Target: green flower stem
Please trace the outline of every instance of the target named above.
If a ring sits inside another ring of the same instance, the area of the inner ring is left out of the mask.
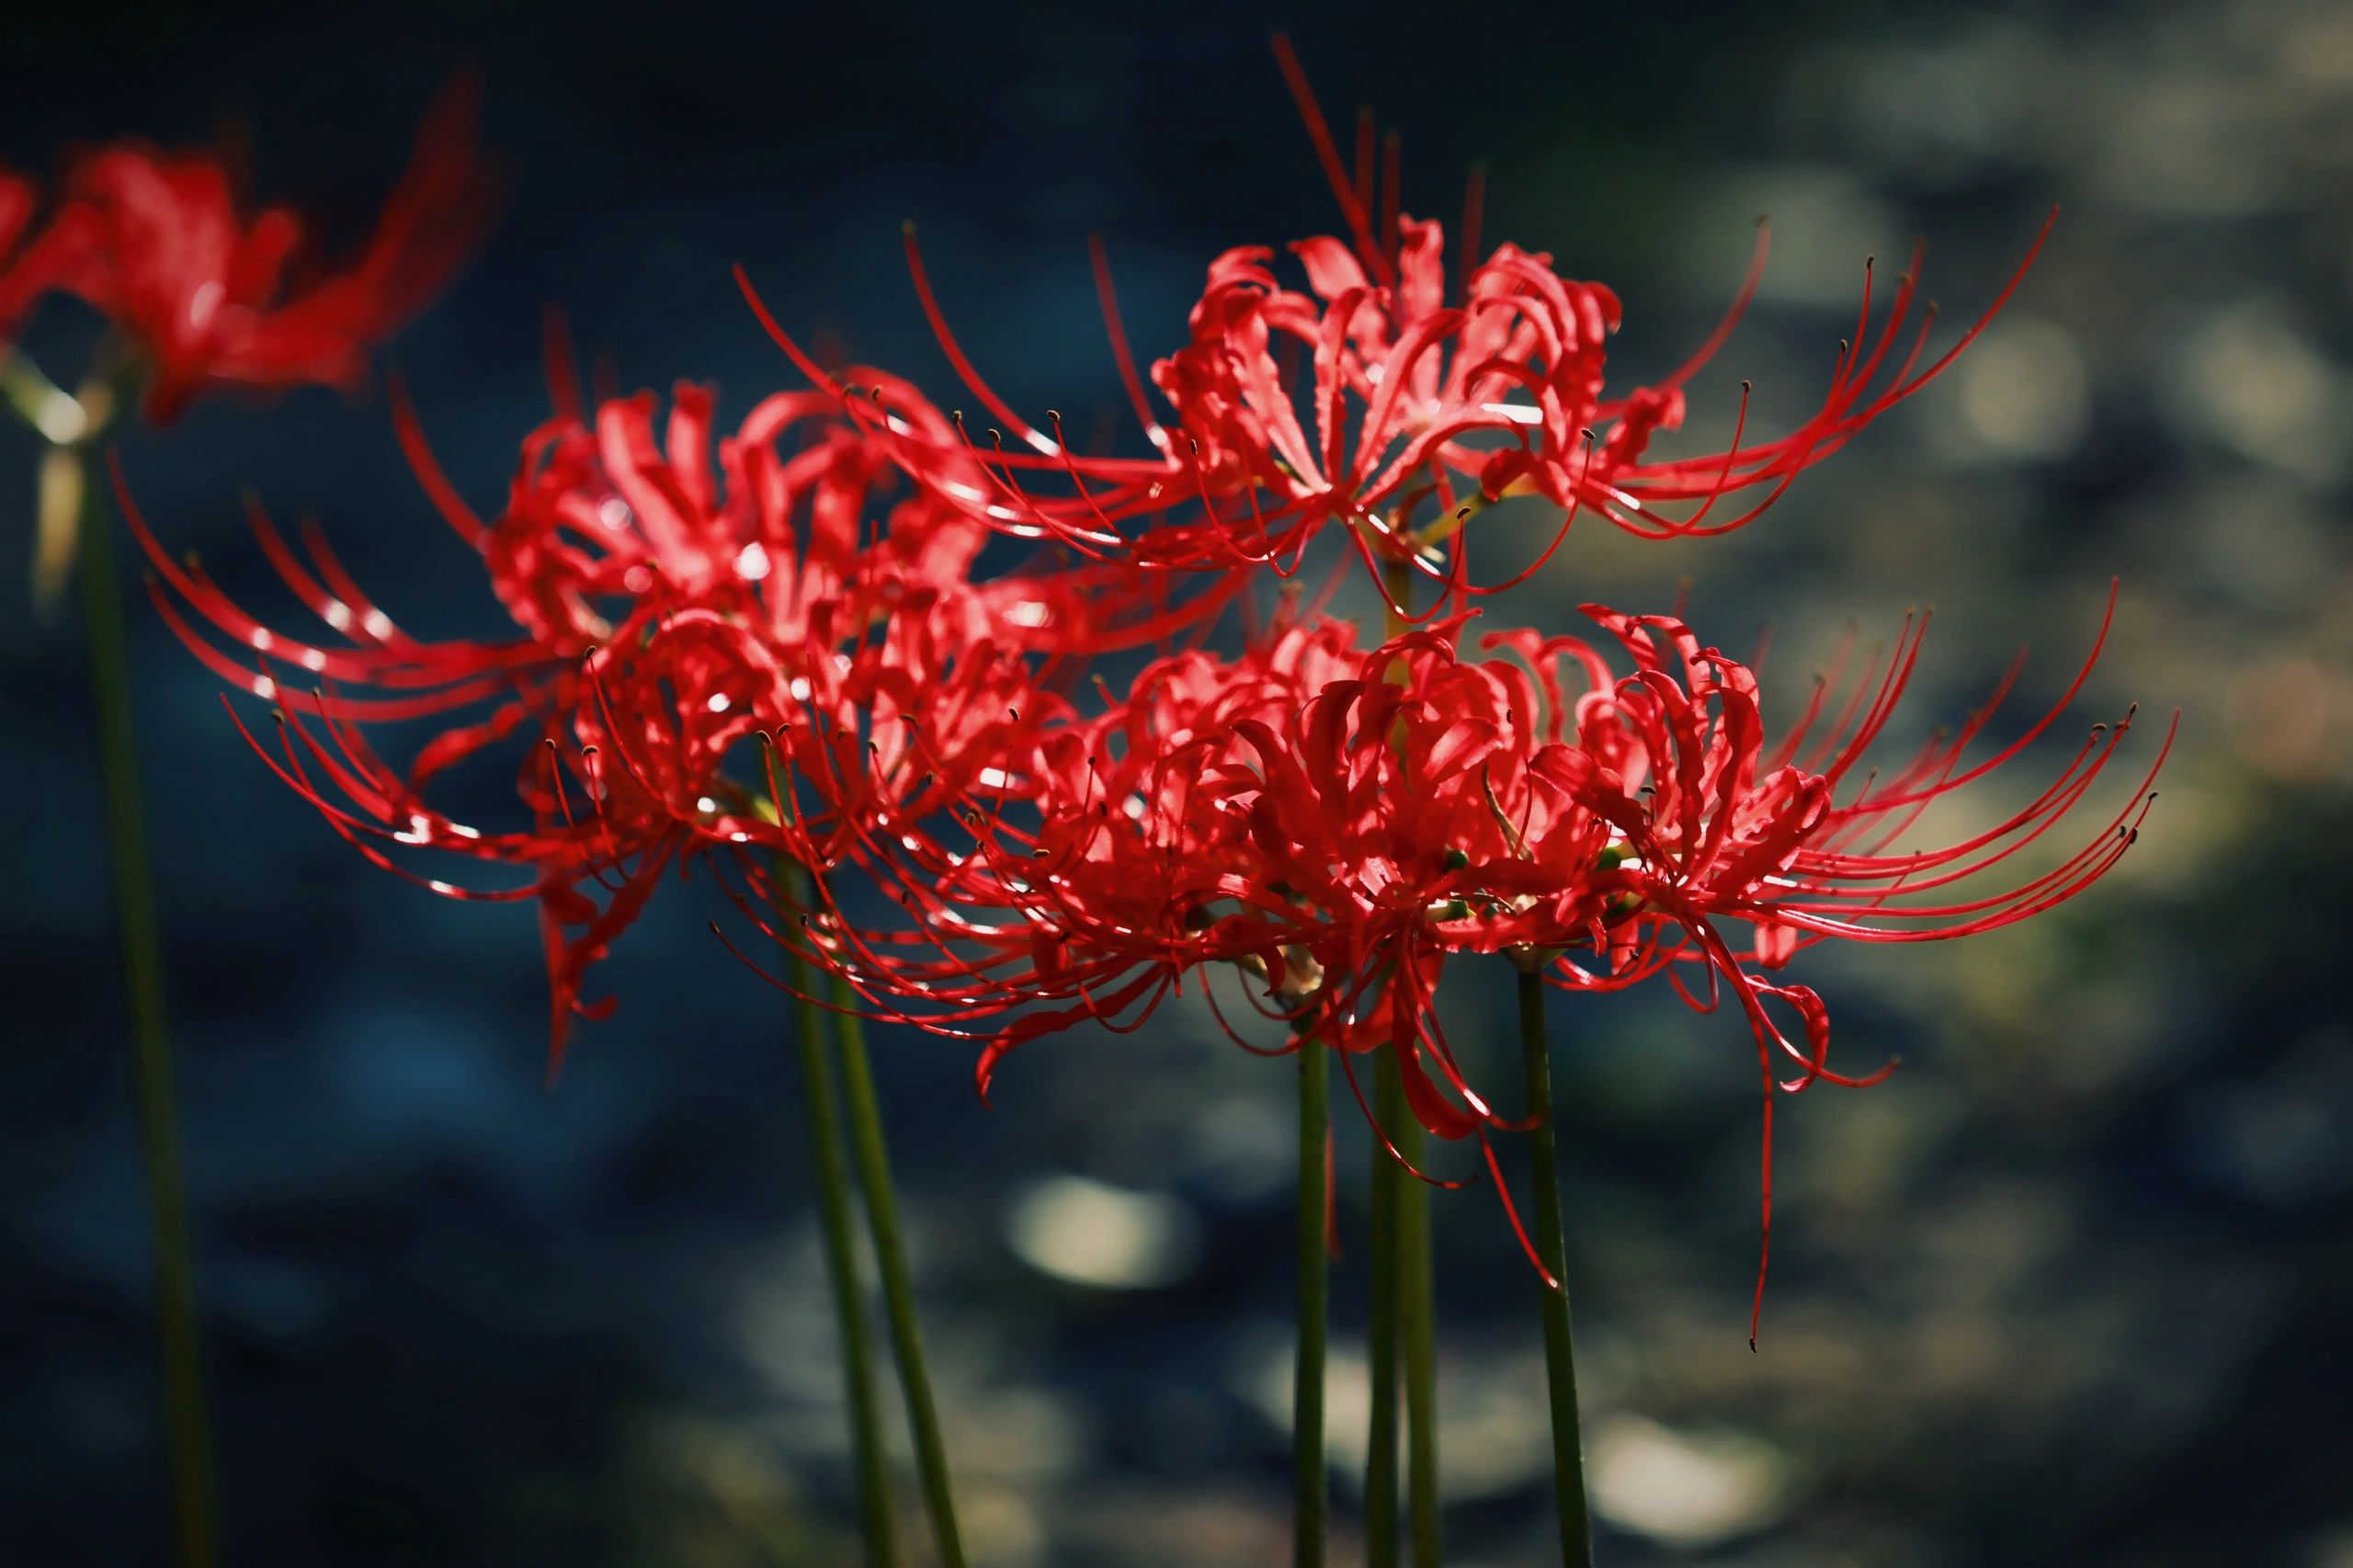
[[[1436,1402],[1434,1283],[1427,1184],[1401,1168],[1396,1197],[1397,1274],[1404,1366],[1408,1478],[1412,1520],[1412,1562],[1415,1568],[1438,1568],[1441,1556],[1437,1405]],[[1417,1167],[1421,1163],[1425,1137],[1420,1125],[1408,1112],[1392,1125],[1399,1153]]]
[[[1403,1341],[1415,1568],[1437,1568],[1440,1556],[1435,1361],[1435,1305],[1427,1184],[1406,1170],[1376,1140],[1373,1151],[1373,1297],[1370,1338],[1372,1403],[1368,1492],[1370,1559],[1379,1568],[1393,1565],[1396,1541],[1396,1377],[1399,1342]],[[1424,1135],[1406,1108],[1397,1049],[1381,1053],[1375,1114],[1404,1161],[1419,1165]],[[1415,575],[1411,562],[1392,554],[1383,561],[1381,574],[1386,596],[1385,635],[1393,639],[1408,630]],[[1403,659],[1393,663],[1387,678],[1402,684],[1407,676]]]
[[[1327,1504],[1324,1415],[1328,1284],[1325,1219],[1329,1190],[1326,1164],[1329,1075],[1325,1047],[1318,1037],[1301,1037],[1296,1053],[1300,1076],[1297,1220],[1298,1337],[1294,1395],[1295,1527],[1293,1568],[1320,1568],[1325,1560]]]
[[[1594,1559],[1578,1410],[1553,1111],[1544,1023],[1545,983],[1540,972],[1522,971],[1518,977],[1521,1042],[1529,1114],[1537,1120],[1530,1140],[1533,1176],[1535,1238],[1540,1260],[1559,1287],[1542,1289],[1541,1310],[1549,1388],[1556,1491],[1563,1562],[1571,1568],[1590,1568]]]
[[[1366,1494],[1368,1568],[1395,1568],[1398,1534],[1398,1424],[1399,1253],[1396,1214],[1399,1187],[1409,1180],[1377,1133],[1371,1142],[1368,1353],[1370,1403]],[[1379,1128],[1394,1128],[1404,1119],[1402,1082],[1393,1051],[1374,1052],[1374,1111]]]
[[[927,1509],[943,1568],[965,1568],[943,1439],[934,1402],[907,1267],[883,1129],[858,1015],[859,999],[839,973],[832,975],[832,993],[853,1147],[877,1256],[896,1358]]]
[[[783,948],[786,979],[795,994],[797,1043],[811,1145],[818,1188],[824,1241],[841,1345],[862,1533],[869,1568],[888,1568],[895,1560],[890,1493],[872,1374],[872,1357],[853,1233],[849,1173],[843,1146],[825,1012],[813,999],[813,978],[807,961],[792,948]],[[774,869],[780,885],[801,896],[799,872],[781,863]],[[797,918],[798,910],[781,910],[787,920]]]
[[[71,449],[82,461],[81,573],[87,643],[131,1037],[134,1088],[150,1206],[161,1319],[165,1412],[178,1559],[184,1568],[212,1568],[218,1560],[212,1472],[189,1228],[183,1180],[156,910],[142,818],[128,650],[108,509],[86,438]]]

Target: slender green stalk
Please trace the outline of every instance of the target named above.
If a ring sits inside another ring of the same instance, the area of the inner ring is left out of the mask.
[[[1544,1023],[1545,986],[1540,973],[1523,971],[1518,977],[1520,1031],[1529,1114],[1537,1120],[1529,1141],[1533,1168],[1535,1239],[1541,1262],[1559,1286],[1542,1290],[1541,1310],[1549,1388],[1556,1490],[1563,1562],[1570,1568],[1590,1568],[1594,1559],[1578,1411],[1553,1110]]]
[[[1299,1160],[1296,1234],[1298,1279],[1298,1338],[1294,1395],[1295,1527],[1293,1568],[1321,1568],[1325,1560],[1327,1498],[1324,1417],[1328,1278],[1325,1220],[1329,1188],[1326,1164],[1329,1075],[1325,1047],[1318,1037],[1304,1034],[1299,1041]]]
[[[1427,1184],[1402,1170],[1397,1186],[1396,1229],[1398,1243],[1397,1277],[1404,1367],[1408,1479],[1412,1521],[1412,1562],[1415,1568],[1438,1568],[1441,1556],[1437,1406],[1436,1403],[1434,1286]],[[1420,1125],[1409,1113],[1399,1119],[1392,1133],[1402,1156],[1417,1166],[1421,1164],[1425,1135]]]
[[[846,1099],[858,1175],[864,1194],[918,1467],[933,1531],[944,1568],[965,1568],[943,1439],[934,1402],[906,1262],[884,1133],[857,1008],[860,1000],[838,973],[832,977],[835,1019],[841,1052]]]
[[[142,817],[128,652],[108,512],[86,442],[73,449],[82,461],[81,577],[118,917],[130,1014],[134,1086],[149,1199],[160,1309],[165,1411],[178,1558],[184,1568],[211,1568],[218,1559],[213,1483],[189,1229],[183,1182],[157,921]]]
[[[814,1002],[809,966],[796,950],[783,948],[786,979],[795,994],[797,1044],[826,1257],[840,1339],[853,1453],[858,1489],[861,1530],[869,1568],[886,1568],[895,1561],[890,1492],[872,1373],[872,1357],[853,1231],[849,1174],[843,1146],[824,1010]],[[801,896],[799,873],[780,863],[775,872],[781,885]]]
[[[1369,1541],[1372,1562],[1386,1568],[1394,1562],[1396,1531],[1395,1385],[1399,1343],[1402,1338],[1406,1388],[1405,1409],[1415,1568],[1437,1568],[1441,1552],[1435,1376],[1435,1301],[1427,1186],[1376,1143],[1374,1150],[1374,1300],[1372,1335],[1372,1456],[1368,1473]],[[1376,1112],[1404,1160],[1419,1166],[1423,1131],[1405,1108],[1398,1053],[1394,1046],[1381,1055]],[[1381,576],[1386,596],[1385,634],[1393,639],[1408,629],[1415,574],[1410,562],[1393,555],[1383,561]],[[1402,684],[1406,677],[1404,660],[1394,661],[1387,678]]]
[[[1368,1568],[1395,1568],[1398,1534],[1398,1424],[1399,1253],[1396,1213],[1399,1187],[1410,1181],[1377,1134],[1371,1143],[1369,1270],[1370,1275],[1368,1344],[1370,1409],[1366,1490]],[[1374,1109],[1379,1129],[1393,1129],[1405,1119],[1401,1079],[1393,1051],[1374,1052]]]

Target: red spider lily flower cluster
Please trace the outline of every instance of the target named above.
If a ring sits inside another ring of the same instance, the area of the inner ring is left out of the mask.
[[[145,369],[145,411],[158,424],[173,419],[197,396],[220,388],[274,390],[309,384],[348,385],[365,370],[368,353],[439,290],[482,229],[489,199],[474,149],[474,91],[461,81],[429,113],[406,173],[391,195],[364,249],[339,270],[323,271],[304,260],[304,224],[292,210],[277,205],[250,215],[240,210],[229,169],[211,153],[164,151],[132,141],[94,148],[74,158],[45,216],[30,183],[0,169],[0,335],[10,334],[44,294],[76,295],[106,318]]]
[[[1980,745],[2018,669],[1955,733],[1870,772],[1919,656],[1926,618],[1908,619],[1886,662],[1822,684],[1792,724],[1768,730],[1753,671],[1674,619],[1586,608],[1592,635],[1472,631],[1483,583],[1467,566],[1468,519],[1489,502],[1526,496],[1559,514],[1549,558],[1581,511],[1654,538],[1716,533],[1753,519],[1803,472],[1938,373],[1985,324],[1926,365],[1915,267],[1880,317],[1869,293],[1817,412],[1786,434],[1688,458],[1651,455],[1756,284],[1754,269],[1725,324],[1666,381],[1616,395],[1604,388],[1617,297],[1559,274],[1547,255],[1465,238],[1461,293],[1449,302],[1439,226],[1401,214],[1392,158],[1375,220],[1369,135],[1351,179],[1282,51],[1349,232],[1294,244],[1308,291],[1283,284],[1266,248],[1227,251],[1151,381],[1170,414],[1153,413],[1097,256],[1113,354],[1154,452],[1138,459],[1084,457],[997,397],[955,344],[909,235],[917,295],[964,386],[1003,426],[983,440],[895,375],[817,365],[737,275],[761,323],[813,385],[767,398],[722,437],[705,388],[582,404],[557,372],[554,415],[528,437],[502,509],[478,517],[444,480],[404,403],[401,433],[426,492],[483,565],[515,632],[493,642],[413,639],[360,593],[313,529],[295,548],[256,509],[259,546],[329,635],[272,631],[131,519],[155,567],[158,608],[210,667],[281,710],[269,766],[367,858],[453,896],[539,903],[559,1052],[571,1015],[601,1016],[585,977],[670,871],[706,867],[753,926],[800,960],[841,979],[872,1015],[973,1043],[983,1094],[1008,1051],[1076,1024],[1130,1030],[1190,984],[1217,1003],[1220,978],[1278,1028],[1245,1047],[1280,1055],[1310,1037],[1336,1046],[1352,1084],[1366,1052],[1393,1053],[1410,1115],[1442,1141],[1472,1142],[1509,1211],[1492,1135],[1518,1126],[1481,1092],[1446,1035],[1437,998],[1449,960],[1506,960],[1565,992],[1617,991],[1656,980],[1704,1011],[1730,994],[1754,1039],[1765,1092],[1764,1214],[1768,1238],[1774,1096],[1878,1080],[1831,1066],[1824,1002],[1778,973],[1816,942],[1946,939],[2016,924],[2083,892],[2134,841],[2165,748],[2120,805],[2073,828],[2131,724],[2105,725],[2015,810],[1927,849],[1911,842],[1925,812],[2018,764],[2079,695],[2086,675],[2006,745]],[[1232,656],[1206,647],[1222,610],[1297,573],[1330,524],[1392,594],[1391,635],[1377,646],[1284,591],[1281,612]],[[460,824],[430,803],[439,774],[501,746],[516,757],[523,826]],[[411,868],[417,849],[506,870],[504,886],[461,885]],[[369,734],[411,719],[443,726],[396,770]],[[1150,645],[1155,654],[1117,691],[1089,661]],[[1417,617],[1394,591],[1418,573],[1437,590]],[[1005,569],[1003,535],[1037,547]]]
[[[1622,311],[1611,289],[1562,276],[1550,255],[1505,243],[1480,259],[1478,186],[1466,204],[1460,281],[1449,293],[1441,225],[1401,213],[1393,140],[1375,217],[1371,125],[1364,123],[1351,179],[1287,45],[1278,51],[1341,210],[1348,237],[1315,236],[1290,244],[1308,291],[1286,285],[1269,246],[1235,246],[1213,260],[1182,347],[1149,369],[1167,414],[1156,413],[1138,375],[1099,246],[1096,278],[1113,357],[1152,456],[1086,457],[1016,413],[979,375],[950,332],[909,228],[906,256],[924,313],[968,391],[1004,427],[989,431],[986,485],[969,483],[973,445],[959,421],[955,443],[897,440],[899,460],[984,526],[1166,570],[1222,572],[1261,566],[1288,575],[1326,525],[1337,525],[1376,576],[1392,564],[1425,578],[1440,605],[1515,585],[1545,565],[1583,511],[1653,540],[1723,534],[1756,518],[1810,467],[1943,372],[1985,328],[2031,267],[2050,222],[1989,307],[1947,350],[1923,365],[1936,308],[1919,309],[1920,253],[1881,310],[1867,263],[1855,335],[1840,344],[1827,387],[1813,415],[1779,436],[1747,441],[1747,385],[1727,449],[1664,459],[1649,455],[1653,437],[1682,426],[1688,383],[1727,342],[1756,290],[1768,255],[1763,224],[1748,274],[1720,326],[1664,381],[1611,393],[1605,361]],[[1474,583],[1463,523],[1489,502],[1539,496],[1562,512],[1550,546],[1507,578]],[[755,309],[803,370],[824,377],[753,298]],[[860,414],[877,426],[892,417],[881,402]]]
[[[895,468],[820,393],[776,393],[714,442],[714,394],[682,382],[664,415],[650,393],[585,407],[559,374],[556,414],[526,438],[503,508],[485,521],[448,483],[404,400],[397,400],[401,433],[422,485],[460,539],[476,551],[515,631],[505,639],[426,641],[408,635],[350,578],[316,527],[305,526],[298,550],[256,504],[248,517],[264,554],[324,629],[297,636],[271,629],[230,598],[194,560],[175,560],[119,483],[126,514],[154,570],[150,590],[165,622],[210,670],[275,706],[283,736],[264,753],[278,774],[368,859],[453,898],[540,903],[560,1051],[569,1014],[602,1015],[612,1004],[583,999],[585,973],[637,915],[665,872],[714,844],[748,851],[785,841],[810,864],[830,863],[841,841],[974,782],[1009,751],[1025,701],[1041,716],[1059,661],[1164,633],[1198,609],[1171,609],[1160,590],[1124,594],[1134,574],[1093,568],[972,577],[986,531],[915,489],[889,504]],[[494,832],[453,820],[428,801],[437,778],[488,751],[519,744],[518,791],[529,825]],[[764,821],[753,739],[784,741],[787,767],[835,790],[815,820]],[[444,724],[404,772],[388,766],[368,736],[374,726],[415,719]],[[529,877],[485,888],[413,869],[409,850],[439,851]]]
[[[1603,642],[1517,630],[1481,638],[1491,658],[1463,657],[1461,618],[1361,652],[1345,623],[1288,628],[1231,663],[1188,652],[1149,665],[1125,699],[1089,718],[1053,719],[1024,738],[1020,812],[968,810],[954,841],[904,836],[884,847],[896,900],[917,922],[865,929],[837,907],[797,937],[808,958],[842,969],[880,1011],[949,1035],[1010,1014],[982,1035],[981,1085],[1016,1045],[1085,1022],[1127,1030],[1194,978],[1217,1011],[1212,977],[1232,971],[1256,978],[1249,999],[1265,1015],[1350,1055],[1386,1047],[1396,1052],[1411,1115],[1441,1140],[1478,1139],[1498,1191],[1505,1191],[1487,1134],[1514,1127],[1470,1081],[1440,1023],[1435,993],[1450,956],[1504,954],[1565,991],[1617,991],[1658,977],[1703,1012],[1730,992],[1754,1036],[1765,1085],[1765,1221],[1769,1227],[1772,1093],[1879,1082],[1831,1067],[1828,1012],[1812,989],[1769,979],[1802,948],[1823,940],[1912,941],[1962,937],[2017,923],[2082,892],[2116,863],[2135,837],[2172,733],[2135,788],[2046,869],[2004,882],[1998,870],[2080,807],[2131,725],[2101,723],[2056,774],[1999,821],[1935,848],[1890,849],[1933,806],[2017,760],[2072,704],[2091,667],[2006,747],[1970,757],[2019,672],[2016,667],[1962,727],[1891,769],[1862,770],[1893,716],[1920,652],[1926,618],[1908,620],[1884,668],[1866,668],[1844,694],[1822,686],[1792,725],[1768,733],[1752,672],[1669,617],[1632,617],[1588,605]],[[1634,668],[1615,676],[1605,646]]]

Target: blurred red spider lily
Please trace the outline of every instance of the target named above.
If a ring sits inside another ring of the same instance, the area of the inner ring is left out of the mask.
[[[62,275],[87,266],[98,244],[97,216],[85,206],[68,205],[45,224],[36,226],[32,221],[40,208],[39,191],[30,180],[0,167],[0,357],[11,351],[7,337],[44,294],[56,287]]]
[[[1168,415],[1155,412],[1137,372],[1099,244],[1095,250],[1097,281],[1114,358],[1152,457],[1097,457],[1074,451],[1051,411],[1044,429],[1015,412],[978,373],[949,328],[909,226],[905,254],[922,309],[958,376],[996,422],[983,450],[957,418],[951,441],[910,435],[892,445],[892,456],[949,503],[995,530],[1170,571],[1295,571],[1313,539],[1334,524],[1370,569],[1402,562],[1437,590],[1428,616],[1526,580],[1552,558],[1580,512],[1592,512],[1641,537],[1665,539],[1727,533],[1756,517],[1810,468],[1941,373],[1977,338],[2018,287],[2047,236],[2055,210],[1991,305],[1947,350],[1923,365],[1936,311],[1919,306],[1920,251],[1881,310],[1867,261],[1855,335],[1842,343],[1820,406],[1791,430],[1748,441],[1745,381],[1731,446],[1720,452],[1654,460],[1652,437],[1682,426],[1688,383],[1725,344],[1756,289],[1768,253],[1763,225],[1747,275],[1719,327],[1665,380],[1612,395],[1605,387],[1606,351],[1622,313],[1612,290],[1561,276],[1549,255],[1505,243],[1479,262],[1477,186],[1467,206],[1459,296],[1449,304],[1441,225],[1400,212],[1393,138],[1376,217],[1370,121],[1350,177],[1287,41],[1275,48],[1345,218],[1348,237],[1319,236],[1292,244],[1308,291],[1285,284],[1267,246],[1233,247],[1212,262],[1184,346],[1149,369]],[[1538,496],[1563,513],[1549,546],[1498,581],[1472,580],[1463,526],[1481,507],[1507,496]],[[779,327],[739,269],[738,279],[767,331],[820,386],[836,385]],[[884,425],[890,408],[845,397],[851,417]]]
[[[156,423],[169,422],[202,393],[224,387],[273,390],[309,384],[349,385],[365,371],[369,353],[440,290],[478,236],[487,219],[491,192],[480,167],[475,139],[476,89],[462,78],[428,112],[407,170],[386,201],[369,241],[347,266],[328,271],[303,263],[304,224],[292,208],[273,205],[249,216],[240,211],[230,172],[216,154],[119,142],[85,152],[71,162],[47,221],[0,279],[0,331],[46,291],[77,295],[108,319],[146,373],[146,413]],[[0,256],[31,217],[31,191],[19,181],[0,181]]]
[[[501,641],[423,641],[406,634],[351,581],[316,528],[304,527],[300,553],[256,505],[248,516],[263,552],[332,636],[296,639],[270,630],[230,599],[194,561],[176,562],[154,537],[117,475],[125,512],[154,570],[150,593],[169,627],[221,678],[279,706],[285,731],[269,764],[368,859],[451,897],[540,903],[559,1053],[569,1014],[600,1017],[612,1004],[582,1001],[584,973],[638,914],[665,872],[716,844],[747,845],[759,822],[740,774],[759,778],[741,744],[754,733],[807,724],[813,703],[834,717],[961,699],[990,713],[1033,688],[1029,669],[1108,638],[1154,634],[1149,601],[1133,616],[1101,574],[1005,577],[976,589],[965,578],[986,532],[918,492],[887,503],[895,472],[813,392],[768,397],[713,449],[712,395],[682,383],[664,421],[651,394],[608,401],[587,413],[558,379],[559,413],[528,438],[503,510],[484,522],[441,475],[404,400],[396,404],[411,463],[449,524],[475,551],[518,634]],[[454,821],[427,802],[427,786],[449,768],[503,743],[522,743],[517,787],[531,825],[500,834]],[[411,870],[397,858],[405,846],[529,872],[518,885],[478,889]],[[443,723],[403,774],[381,760],[363,727],[415,718]]]

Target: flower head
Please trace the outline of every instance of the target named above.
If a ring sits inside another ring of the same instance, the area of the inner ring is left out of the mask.
[[[503,639],[421,640],[404,631],[352,582],[315,528],[305,528],[299,551],[256,506],[250,517],[262,551],[325,630],[296,638],[270,629],[232,599],[193,562],[172,557],[123,492],[125,510],[154,569],[153,598],[174,632],[221,677],[278,707],[285,728],[270,766],[369,859],[452,897],[539,901],[547,940],[558,1043],[570,1013],[601,1014],[581,995],[584,978],[673,867],[714,849],[749,850],[787,833],[810,856],[842,832],[863,832],[889,794],[929,788],[883,750],[916,742],[943,756],[996,757],[1006,749],[984,719],[1032,693],[1040,666],[1151,621],[1151,604],[1131,610],[1113,580],[1015,574],[975,587],[967,574],[985,531],[919,492],[889,500],[897,471],[816,394],[782,394],[757,403],[733,433],[714,439],[713,395],[682,383],[665,415],[649,393],[584,407],[559,381],[558,414],[526,439],[504,508],[485,521],[441,475],[404,399],[396,401],[403,437],[423,484],[454,531],[477,552],[516,632]],[[502,833],[455,821],[429,803],[435,778],[467,759],[497,748],[519,749],[517,788],[529,825]],[[787,734],[804,769],[848,784],[819,832],[805,816],[761,817],[763,768],[753,738]],[[407,869],[412,849],[526,873],[527,881],[478,888]],[[415,718],[441,725],[404,773],[382,761],[369,731]],[[814,764],[871,727],[871,753]],[[920,731],[890,719],[925,715]]]
[[[1526,579],[1548,561],[1579,515],[1593,514],[1642,537],[1666,539],[1729,532],[1760,515],[1807,470],[1937,377],[1982,333],[2031,266],[2041,234],[1985,312],[1942,354],[1923,363],[1936,311],[1919,309],[1919,254],[1883,302],[1866,262],[1855,335],[1841,343],[1818,407],[1790,429],[1759,438],[1749,433],[1745,382],[1731,445],[1716,452],[1655,457],[1653,439],[1683,426],[1688,384],[1726,342],[1756,289],[1767,256],[1764,227],[1747,276],[1719,328],[1664,380],[1613,389],[1607,359],[1623,312],[1609,287],[1563,276],[1550,255],[1505,242],[1480,257],[1476,187],[1466,215],[1458,278],[1449,281],[1442,226],[1399,210],[1393,144],[1376,215],[1370,135],[1349,176],[1287,44],[1277,49],[1341,209],[1347,233],[1306,238],[1289,246],[1303,290],[1268,246],[1235,246],[1212,261],[1181,346],[1149,367],[1156,410],[1137,373],[1099,245],[1096,273],[1114,358],[1152,455],[1136,459],[1074,453],[1051,413],[1041,429],[997,396],[957,345],[909,229],[906,256],[923,311],[966,389],[999,424],[981,441],[957,422],[951,441],[912,433],[891,448],[896,461],[985,527],[1164,571],[1290,573],[1326,528],[1337,528],[1376,576],[1399,567],[1428,580],[1437,612]],[[1559,514],[1550,547],[1499,581],[1472,572],[1466,525],[1481,508],[1509,496],[1536,498]],[[831,385],[754,297],[762,322],[806,372]],[[849,400],[852,417],[881,423],[889,410]]]
[[[482,228],[489,198],[474,153],[474,90],[461,81],[429,113],[406,173],[387,200],[369,242],[347,266],[324,272],[304,263],[304,223],[292,209],[276,205],[249,215],[239,209],[229,171],[216,155],[120,142],[83,153],[70,165],[53,209],[16,265],[0,278],[0,332],[43,291],[77,294],[108,319],[146,368],[146,411],[158,424],[175,417],[195,398],[218,387],[270,390],[316,383],[346,386],[363,373],[369,353],[443,286]],[[30,215],[29,190],[13,182],[0,186],[0,256]]]
[[[10,171],[0,168],[0,356],[9,352],[8,336],[45,293],[59,286],[62,278],[85,273],[95,256],[98,236],[96,214],[84,208],[70,205],[44,226],[32,222],[40,209],[40,194],[32,182]]]
[[[1730,993],[1755,1040],[1766,1090],[1766,1213],[1769,1223],[1771,1097],[1822,1083],[1863,1087],[1883,1076],[1832,1067],[1828,1010],[1813,989],[1772,978],[1802,949],[1823,940],[1910,941],[1973,936],[2032,917],[2081,892],[2117,864],[2135,838],[2172,735],[2123,802],[2031,874],[2000,875],[2085,805],[2131,723],[2100,724],[2055,775],[1984,826],[1936,846],[1894,849],[1928,810],[2014,765],[2081,692],[2091,660],[2052,707],[1989,756],[1968,760],[2020,673],[2016,666],[1966,723],[1889,769],[1865,772],[1919,659],[1925,617],[1841,694],[1826,680],[1787,730],[1768,732],[1753,672],[1668,617],[1637,617],[1590,605],[1597,638],[1495,632],[1478,659],[1456,651],[1462,617],[1360,651],[1345,625],[1291,626],[1232,661],[1189,652],[1157,662],[1097,714],[1051,716],[999,770],[1017,809],[966,812],[961,847],[928,837],[870,846],[899,860],[906,926],[867,927],[836,908],[817,924],[808,955],[834,966],[888,1015],[980,1040],[983,1092],[1009,1051],[1079,1022],[1130,1028],[1184,985],[1238,971],[1257,1011],[1353,1054],[1388,1045],[1396,1051],[1411,1115],[1442,1140],[1478,1139],[1516,1127],[1471,1081],[1440,1021],[1438,991],[1449,959],[1500,954],[1564,990],[1620,990],[1660,977],[1702,1011]]]

